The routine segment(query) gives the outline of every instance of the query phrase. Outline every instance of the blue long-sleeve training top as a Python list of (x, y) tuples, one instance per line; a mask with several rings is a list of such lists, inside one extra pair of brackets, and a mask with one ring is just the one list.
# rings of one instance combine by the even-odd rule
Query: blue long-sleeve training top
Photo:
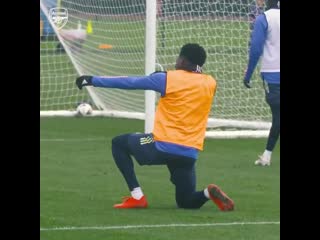
[(133, 90), (136, 89), (149, 90), (153, 90), (160, 93), (162, 97), (163, 96), (165, 95), (166, 87), (166, 73), (164, 72), (158, 72), (160, 73), (155, 73), (148, 76), (129, 77), (127, 76), (113, 77), (95, 76), (92, 78), (92, 82), (93, 86), (97, 87), (110, 88), (129, 89)]
[[(130, 77), (124, 76), (117, 77), (99, 76), (94, 76), (92, 79), (92, 83), (94, 87), (113, 88), (125, 89), (129, 89), (133, 90), (135, 89), (148, 90), (152, 90), (160, 93), (163, 98), (166, 93), (166, 72), (157, 72), (147, 76)], [(198, 158), (198, 150), (194, 148), (177, 144), (157, 141), (155, 145), (158, 150), (161, 151), (184, 156), (196, 159)]]
[[(249, 60), (247, 70), (245, 75), (244, 80), (249, 81), (251, 78), (254, 71), (263, 52), (265, 42), (266, 42), (268, 31), (268, 23), (265, 14), (261, 14), (256, 18), (251, 38), (251, 44), (249, 52)], [(262, 78), (263, 79), (268, 83), (273, 84), (280, 84), (280, 72), (261, 72)]]

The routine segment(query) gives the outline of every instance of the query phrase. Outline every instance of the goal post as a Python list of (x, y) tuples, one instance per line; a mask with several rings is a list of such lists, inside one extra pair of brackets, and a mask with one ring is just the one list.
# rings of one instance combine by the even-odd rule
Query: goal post
[[(41, 22), (47, 21), (54, 31), (50, 36), (42, 36), (40, 43), (40, 116), (74, 116), (77, 102), (86, 101), (91, 101), (94, 110), (92, 116), (109, 116), (141, 119), (145, 120), (145, 132), (152, 132), (155, 108), (159, 95), (153, 91), (112, 89), (88, 87), (79, 92), (74, 83), (77, 76), (82, 75), (128, 76), (147, 75), (159, 67), (165, 70), (174, 69), (176, 59), (182, 45), (189, 42), (197, 42), (205, 48), (208, 56), (203, 71), (216, 77), (218, 87), (208, 123), (208, 137), (232, 136), (237, 137), (266, 137), (271, 124), (271, 115), (268, 107), (264, 99), (264, 92), (258, 71), (253, 74), (252, 83), (252, 89), (248, 90), (241, 84), (247, 60), (248, 42), (250, 35), (248, 12), (253, 1), (247, 0), (180, 0), (138, 0), (134, 1), (126, 0), (93, 0), (89, 1), (79, 0), (40, 0), (40, 8), (43, 13)], [(58, 29), (50, 18), (49, 10), (54, 7), (68, 10), (68, 20), (62, 28)]]
[[(146, 35), (145, 46), (145, 74), (148, 75), (155, 71), (156, 67), (156, 18), (157, 0), (150, 0), (146, 2), (146, 32), (145, 37)], [(145, 112), (146, 112), (145, 119), (145, 132), (148, 133), (152, 132), (154, 123), (155, 111), (156, 99), (156, 95), (154, 91), (148, 90), (145, 93), (145, 107), (146, 105)]]

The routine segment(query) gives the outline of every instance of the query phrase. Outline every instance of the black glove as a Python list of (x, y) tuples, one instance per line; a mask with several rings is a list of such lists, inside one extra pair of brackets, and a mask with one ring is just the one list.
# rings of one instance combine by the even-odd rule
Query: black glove
[(81, 76), (76, 79), (76, 84), (77, 86), (81, 91), (82, 87), (87, 86), (93, 85), (92, 84), (92, 76), (88, 76), (84, 75), (85, 76)]
[(251, 88), (250, 81), (246, 80), (243, 80), (243, 82), (245, 86), (245, 87), (250, 88)]

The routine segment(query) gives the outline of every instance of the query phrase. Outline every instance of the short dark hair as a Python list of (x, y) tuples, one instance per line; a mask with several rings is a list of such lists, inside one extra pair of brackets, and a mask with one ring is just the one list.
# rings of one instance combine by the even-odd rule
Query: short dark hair
[(181, 49), (179, 56), (184, 57), (193, 64), (198, 65), (201, 67), (205, 63), (206, 59), (206, 52), (203, 47), (198, 44), (194, 43), (187, 43), (189, 44), (185, 44)]

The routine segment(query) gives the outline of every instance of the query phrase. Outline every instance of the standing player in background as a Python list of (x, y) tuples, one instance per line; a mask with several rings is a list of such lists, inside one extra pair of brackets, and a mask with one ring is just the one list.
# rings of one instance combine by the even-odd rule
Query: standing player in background
[(273, 150), (280, 135), (280, 1), (276, 0), (267, 0), (267, 11), (257, 17), (254, 27), (251, 39), (251, 44), (249, 52), (249, 60), (244, 79), (244, 84), (247, 88), (251, 88), (250, 79), (261, 56), (261, 67), (260, 71), (265, 91), (266, 101), (270, 107), (272, 115), (272, 124), (264, 153), (255, 162), (256, 165), (269, 166), (271, 163), (271, 155)]
[(153, 131), (149, 134), (140, 134), (134, 133), (117, 136), (112, 141), (112, 151), (113, 157), (126, 182), (131, 193), (131, 197), (125, 197), (122, 203), (115, 204), (113, 208), (145, 208), (149, 205), (135, 176), (132, 155), (140, 165), (166, 165), (170, 173), (170, 180), (175, 186), (175, 194), (177, 206), (181, 208), (192, 209), (199, 208), (210, 199), (216, 204), (221, 211), (229, 211), (234, 209), (234, 203), (218, 186), (211, 184), (203, 190), (196, 192), (196, 180), (195, 165), (199, 151), (203, 150), (203, 146), (208, 117), (216, 90), (216, 80), (211, 76), (202, 73), (202, 67), (206, 59), (206, 52), (199, 44), (186, 44), (181, 49), (176, 62), (176, 71), (156, 72), (148, 76), (132, 77), (114, 77), (82, 76), (76, 79), (76, 83), (80, 90), (84, 86), (91, 85), (95, 87), (154, 90), (160, 93), (161, 97), (157, 107)]
[(265, 4), (265, 0), (255, 0), (253, 4), (250, 5), (249, 10), (249, 16), (250, 26), (249, 24), (250, 30), (250, 36), (248, 45), (250, 49), (252, 34), (254, 23), (256, 19), (256, 17), (263, 13), (264, 11)]

